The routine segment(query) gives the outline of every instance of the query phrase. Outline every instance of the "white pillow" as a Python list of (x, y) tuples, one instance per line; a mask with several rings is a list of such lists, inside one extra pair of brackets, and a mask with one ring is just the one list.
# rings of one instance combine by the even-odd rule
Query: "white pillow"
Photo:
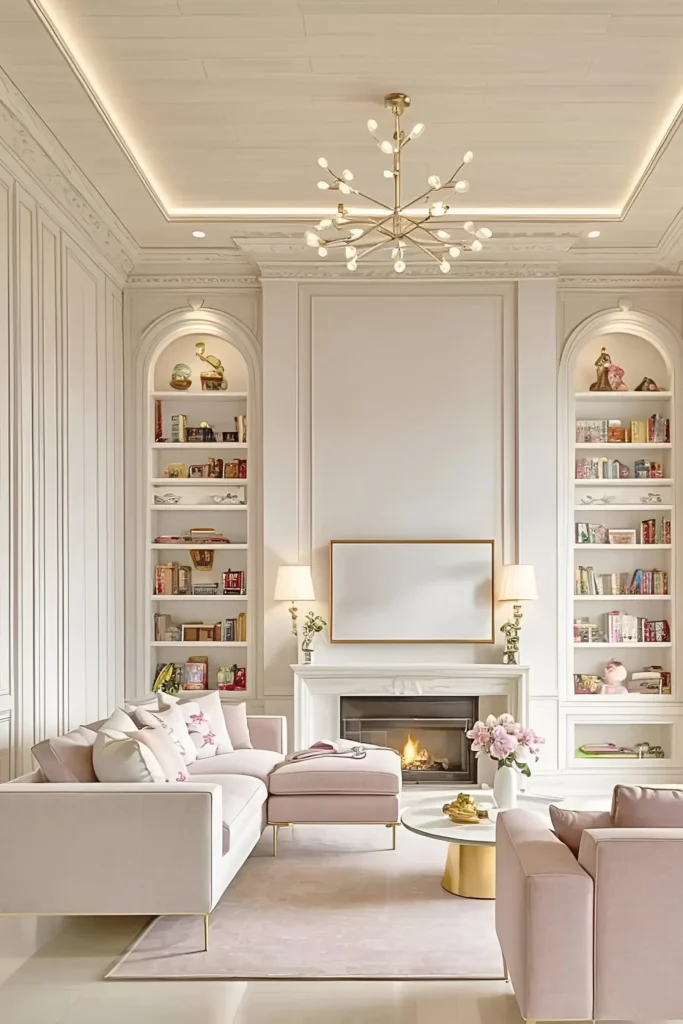
[(180, 751), (173, 740), (171, 734), (156, 722), (154, 727), (141, 729), (127, 734), (130, 738), (147, 747), (158, 762), (164, 774), (164, 782), (186, 782), (188, 777), (187, 769)]
[(148, 746), (116, 730), (104, 728), (98, 732), (93, 748), (93, 767), (99, 782), (123, 783), (129, 784), (140, 783), (162, 783), (166, 781), (165, 772)]
[(124, 733), (136, 729), (135, 723), (132, 718), (127, 712), (120, 708), (116, 708), (112, 714), (101, 724), (98, 731), (109, 729)]
[(197, 760), (233, 752), (234, 748), (228, 732), (218, 692), (214, 691), (201, 697), (185, 701), (167, 693), (159, 694), (159, 707), (167, 706), (179, 711), (182, 715), (191, 739), (197, 751)]
[(134, 730), (135, 725), (141, 727), (160, 727), (169, 733), (186, 767), (197, 759), (196, 747), (190, 736), (183, 716), (178, 708), (170, 707), (160, 710), (153, 706), (149, 708), (137, 708), (134, 715), (135, 723), (131, 725)]

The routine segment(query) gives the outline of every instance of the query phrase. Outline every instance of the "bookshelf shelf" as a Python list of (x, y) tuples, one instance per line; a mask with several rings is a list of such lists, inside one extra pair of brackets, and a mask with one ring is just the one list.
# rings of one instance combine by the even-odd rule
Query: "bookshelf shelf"
[[(666, 478), (646, 477), (642, 478), (624, 478), (620, 479), (600, 478), (575, 478), (574, 482), (576, 486), (589, 486), (594, 487), (598, 485), (613, 487), (613, 486), (620, 487), (638, 486), (644, 488), (655, 486), (668, 486), (673, 485), (674, 481), (671, 477)], [(649, 507), (656, 507), (654, 504)]]
[(634, 594), (607, 594), (582, 594), (578, 595), (574, 594), (574, 601), (608, 601), (616, 606), (623, 601), (671, 601), (671, 595), (666, 595), (648, 594), (644, 595)]
[(181, 449), (188, 450), (190, 449), (202, 452), (208, 450), (235, 449), (246, 450), (248, 446), (247, 442), (217, 442), (153, 442), (151, 446), (154, 450), (174, 450)]
[(643, 401), (647, 402), (658, 401), (665, 401), (670, 399), (674, 396), (670, 390), (664, 391), (630, 391), (626, 392), (592, 391), (583, 391), (575, 392), (574, 397), (577, 401), (581, 401), (600, 402), (605, 401), (609, 403), (622, 403), (636, 401)]
[[(206, 350), (223, 364), (226, 379), (235, 390), (201, 391), (199, 374), (207, 369), (197, 356), (196, 343), (203, 337), (188, 332), (161, 347), (150, 369), (146, 392), (147, 416), (143, 432), (144, 471), (141, 508), (146, 520), (146, 561), (139, 596), (144, 611), (145, 682), (150, 690), (161, 667), (173, 663), (181, 666), (175, 676), (181, 683), (191, 675), (185, 666), (194, 654), (206, 656), (208, 690), (218, 690), (218, 673), (225, 664), (238, 666), (236, 691), (226, 691), (227, 698), (253, 699), (257, 686), (259, 618), (259, 525), (253, 514), (261, 499), (258, 484), (259, 422), (258, 396), (252, 394), (253, 371), (238, 345), (219, 335), (206, 340)], [(243, 473), (249, 452), (246, 477), (173, 477), (163, 475), (172, 463), (202, 464), (206, 473), (209, 460), (239, 460)], [(181, 430), (197, 427), (206, 420), (219, 437), (240, 437), (241, 441), (188, 441)], [(168, 386), (173, 368), (182, 362), (191, 368), (193, 386), (186, 392)], [(212, 527), (230, 543), (213, 542), (203, 543), (189, 540), (190, 530), (207, 530)], [(219, 504), (211, 498), (241, 488), (250, 496), (249, 504)], [(176, 593), (203, 584), (217, 585), (220, 593)], [(193, 625), (220, 625), (220, 629), (205, 632), (182, 632), (179, 627)], [(179, 504), (159, 504), (155, 500), (168, 491), (181, 499)], [(247, 434), (245, 425), (253, 419), (252, 437)], [(173, 537), (175, 542), (161, 543), (161, 536)], [(187, 636), (203, 637), (195, 643)], [(233, 573), (229, 584), (223, 575)], [(250, 594), (234, 592), (241, 588)]]
[(576, 442), (575, 445), (576, 450), (593, 449), (611, 449), (609, 450), (622, 449), (630, 450), (639, 449), (672, 449), (672, 444), (668, 442)]
[(672, 642), (632, 642), (611, 643), (607, 642), (574, 642), (574, 648), (584, 649), (611, 649), (636, 648), (659, 649), (672, 647)]
[(235, 505), (214, 503), (212, 504), (174, 504), (170, 505), (162, 504), (154, 504), (150, 505), (150, 510), (155, 512), (184, 511), (203, 511), (224, 512), (228, 511), (233, 512), (244, 511), (248, 511), (248, 505)]
[(574, 546), (576, 550), (583, 550), (581, 551), (594, 550), (611, 551), (616, 553), (625, 550), (671, 550), (672, 544), (644, 544), (639, 543), (631, 544), (600, 544), (576, 543)]
[(155, 391), (151, 392), (151, 398), (156, 399), (174, 401), (182, 404), (188, 400), (192, 401), (196, 400), (205, 401), (246, 401), (248, 397), (248, 392), (213, 391), (215, 392), (197, 391), (188, 390), (190, 391), (166, 390), (168, 391)]
[[(610, 503), (608, 504), (577, 504), (573, 506), (575, 511), (587, 512), (590, 510), (592, 516), (601, 515), (606, 512), (619, 511), (636, 511), (644, 513), (643, 518), (651, 518), (652, 510), (663, 511), (670, 511), (674, 508), (672, 504), (637, 504), (633, 503), (623, 504)], [(649, 510), (649, 516), (646, 514)]]
[(227, 486), (246, 486), (248, 482), (247, 478), (238, 478), (234, 477), (230, 478), (221, 477), (205, 478), (188, 478), (156, 477), (151, 479), (150, 484), (155, 487), (162, 486), (171, 488), (193, 486), (207, 486), (217, 488), (221, 488)]
[(200, 601), (221, 602), (236, 601), (243, 602), (247, 601), (248, 595), (220, 595), (153, 595), (151, 599), (153, 603), (160, 602), (171, 602), (175, 601), (188, 602), (186, 601), (195, 602)]
[(247, 648), (247, 642), (239, 641), (214, 641), (202, 642), (180, 641), (152, 641), (151, 646), (157, 648)]

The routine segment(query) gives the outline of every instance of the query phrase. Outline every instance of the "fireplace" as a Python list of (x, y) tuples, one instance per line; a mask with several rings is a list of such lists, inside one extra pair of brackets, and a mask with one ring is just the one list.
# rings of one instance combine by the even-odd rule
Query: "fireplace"
[(340, 704), (340, 732), (343, 737), (358, 742), (390, 747), (401, 753), (403, 782), (417, 784), (476, 783), (475, 760), (465, 735), (478, 716), (478, 698), (454, 696), (342, 696)]

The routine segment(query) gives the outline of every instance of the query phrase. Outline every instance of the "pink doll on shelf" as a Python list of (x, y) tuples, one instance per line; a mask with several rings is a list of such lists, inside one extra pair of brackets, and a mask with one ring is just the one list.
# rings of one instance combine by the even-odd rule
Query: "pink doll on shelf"
[(605, 681), (602, 687), (602, 694), (608, 695), (627, 694), (629, 691), (623, 684), (627, 677), (628, 673), (626, 668), (621, 662), (612, 660), (606, 664), (604, 670), (604, 677)]
[(624, 375), (624, 370), (616, 364), (611, 364), (607, 366), (607, 372), (608, 380), (611, 390), (616, 391), (628, 391), (629, 389), (623, 379)]

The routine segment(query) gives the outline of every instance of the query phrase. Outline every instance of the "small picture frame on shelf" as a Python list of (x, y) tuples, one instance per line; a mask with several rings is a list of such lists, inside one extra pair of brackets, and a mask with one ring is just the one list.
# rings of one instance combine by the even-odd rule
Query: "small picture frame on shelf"
[(626, 545), (635, 544), (637, 541), (637, 533), (635, 529), (608, 529), (608, 543), (614, 545)]
[(187, 661), (184, 666), (183, 689), (206, 689), (208, 685), (208, 665), (206, 661), (196, 662)]
[(186, 478), (188, 475), (187, 466), (183, 463), (169, 463), (166, 467), (162, 476), (174, 479)]
[(591, 695), (600, 694), (603, 686), (603, 680), (600, 676), (593, 674), (584, 674), (578, 673), (574, 675), (574, 693), (577, 695)]
[(204, 478), (209, 476), (208, 470), (209, 468), (207, 464), (195, 464), (189, 466), (189, 476), (191, 479), (196, 478)]

